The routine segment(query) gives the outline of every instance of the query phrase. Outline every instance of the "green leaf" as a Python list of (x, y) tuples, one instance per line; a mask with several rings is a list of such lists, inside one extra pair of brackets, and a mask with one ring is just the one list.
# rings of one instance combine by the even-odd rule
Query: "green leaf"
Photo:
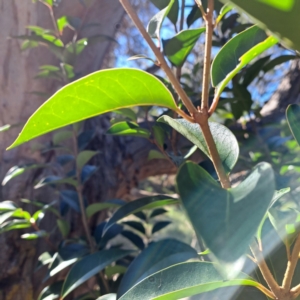
[(39, 231), (32, 233), (28, 233), (21, 235), (21, 238), (27, 240), (34, 240), (40, 238), (46, 237), (48, 235), (46, 231), (42, 230), (40, 231)]
[(123, 225), (126, 225), (138, 231), (143, 234), (146, 234), (145, 228), (141, 222), (133, 221), (125, 221), (127, 222), (122, 222)]
[(160, 32), (163, 21), (170, 11), (175, 1), (176, 0), (170, 0), (168, 5), (154, 16), (150, 21), (147, 27), (147, 31), (152, 38), (160, 39)]
[(175, 300), (215, 290), (222, 287), (239, 286), (252, 286), (260, 289), (261, 285), (253, 280), (241, 275), (239, 278), (231, 280), (225, 280), (215, 269), (214, 264), (207, 262), (188, 262), (175, 265), (153, 274), (143, 280), (137, 284), (121, 297), (120, 300), (135, 300), (146, 299), (169, 300)]
[(137, 54), (137, 55), (132, 56), (126, 60), (128, 60), (128, 61), (141, 59), (145, 59), (150, 61), (155, 64), (156, 64), (156, 61), (152, 59), (145, 55), (141, 54)]
[(264, 65), (262, 69), (265, 73), (266, 73), (275, 68), (276, 66), (284, 63), (297, 58), (297, 56), (293, 55), (283, 55), (278, 57), (277, 57), (272, 60)]
[(18, 166), (14, 166), (9, 169), (4, 178), (2, 182), (2, 186), (6, 185), (10, 180), (24, 173), (25, 171), (33, 169), (43, 168), (47, 166), (48, 165), (42, 164), (28, 164), (30, 165)]
[(252, 48), (259, 43), (263, 42), (267, 37), (266, 33), (261, 29), (257, 26), (253, 26), (248, 29), (238, 34), (227, 42), (221, 49), (217, 54), (213, 61), (211, 69), (212, 84), (216, 87), (225, 79), (227, 75), (235, 69), (240, 62), (240, 58), (248, 51)]
[(184, 30), (180, 32), (172, 38), (164, 41), (164, 52), (167, 57), (172, 64), (176, 66), (182, 66), (188, 56), (194, 47), (200, 36), (205, 31), (205, 27), (197, 29), (190, 29)]
[(274, 174), (271, 166), (266, 163), (261, 163), (256, 166), (248, 177), (241, 183), (237, 187), (226, 190), (221, 188), (219, 184), (201, 167), (191, 162), (187, 162), (181, 167), (177, 176), (177, 186), (184, 207), (198, 236), (202, 237), (206, 245), (219, 260), (226, 262), (231, 262), (235, 261), (248, 251), (248, 247), (256, 232), (272, 200), (274, 194), (275, 188)]
[(72, 138), (74, 134), (73, 133), (72, 131), (68, 130), (62, 130), (64, 131), (59, 131), (54, 134), (52, 140), (54, 145), (60, 145), (61, 143), (66, 141)]
[(69, 184), (75, 186), (75, 188), (78, 184), (78, 182), (74, 179), (70, 177), (64, 178), (57, 176), (52, 175), (41, 179), (34, 187), (34, 189), (38, 189), (47, 185), (65, 184)]
[(53, 0), (43, 0), (41, 1), (51, 6), (52, 8), (53, 4)]
[(296, 104), (291, 104), (293, 105), (289, 105), (286, 111), (286, 119), (287, 117), (288, 124), (293, 135), (299, 146), (300, 144), (300, 106)]
[(163, 221), (155, 223), (152, 229), (152, 234), (154, 234), (159, 231), (161, 230), (172, 223), (173, 222), (167, 221)]
[[(222, 60), (227, 61), (225, 60), (231, 58), (224, 56), (221, 61), (217, 54), (218, 59), (217, 64), (213, 62), (211, 71), (212, 75), (212, 81), (216, 80), (215, 83), (218, 82), (216, 93), (215, 93), (217, 97), (219, 97), (227, 85), (234, 77), (241, 70), (249, 63), (255, 58), (264, 52), (278, 43), (278, 39), (272, 36), (270, 36), (249, 50), (238, 59), (235, 60), (240, 62), (229, 74), (224, 76), (225, 72), (225, 67), (227, 71), (230, 69), (225, 66), (219, 66), (222, 64)], [(250, 30), (255, 27), (250, 27), (250, 28), (241, 33), (237, 35), (226, 44), (221, 50), (228, 44), (236, 38), (239, 38), (239, 35), (246, 32), (246, 31)], [(224, 77), (224, 80), (220, 82), (216, 81)], [(236, 58), (236, 51), (231, 54)], [(218, 70), (223, 70), (219, 73)], [(228, 67), (230, 65), (224, 64)], [(247, 45), (246, 41), (244, 45)], [(230, 66), (233, 67), (233, 65)], [(249, 47), (249, 42), (248, 45)]]
[(149, 218), (153, 218), (160, 215), (167, 213), (168, 211), (163, 208), (161, 208), (153, 210), (149, 217)]
[(143, 71), (125, 68), (121, 69), (102, 70), (87, 76), (66, 86), (56, 93), (33, 114), (28, 121), (17, 139), (9, 148), (10, 149), (41, 135), (51, 131), (82, 120), (101, 114), (121, 108), (137, 106), (149, 106), (153, 105), (166, 107), (171, 109), (176, 110), (176, 104), (169, 90), (157, 79), (153, 76)]
[(229, 2), (235, 4), (237, 8), (251, 16), (254, 21), (259, 24), (262, 28), (267, 29), (271, 31), (283, 41), (285, 45), (294, 49), (300, 50), (300, 37), (296, 29), (299, 24), (300, 2), (293, 0), (287, 0), (283, 1), (279, 0), (255, 0), (251, 1), (237, 0), (221, 0), (224, 4)]
[[(221, 124), (217, 123), (210, 122), (209, 124), (213, 136), (216, 143), (217, 149), (219, 153), (224, 166), (226, 167), (227, 171), (232, 170), (238, 158), (239, 152), (239, 148), (238, 143), (235, 137), (231, 132), (231, 131)], [(197, 145), (209, 158), (209, 152), (203, 135), (199, 125), (191, 123), (184, 119), (173, 119), (166, 115), (159, 118), (158, 121), (166, 123), (180, 133), (194, 144)]]
[[(178, 0), (176, 0), (174, 3), (167, 16), (174, 25), (176, 25), (178, 17), (179, 9), (179, 7)], [(171, 0), (151, 0), (151, 1), (157, 8), (161, 10), (165, 8), (169, 5), (170, 1)]]
[(217, 24), (221, 21), (224, 16), (234, 8), (230, 5), (224, 5), (221, 10), (215, 22)]
[(63, 16), (57, 19), (57, 26), (60, 33), (62, 33), (64, 28), (68, 26), (69, 22), (68, 24), (68, 18), (65, 16)]
[(123, 122), (119, 122), (114, 124), (107, 130), (106, 134), (116, 135), (125, 136), (125, 135), (141, 137), (148, 139), (150, 137), (151, 133), (147, 129), (139, 127), (138, 123), (123, 121)]
[(124, 274), (126, 272), (127, 268), (123, 266), (119, 265), (114, 265), (116, 266), (110, 266), (105, 269), (105, 274), (110, 280), (114, 275), (119, 274)]
[(135, 112), (132, 109), (128, 108), (125, 108), (121, 109), (114, 111), (114, 113), (125, 116), (126, 117), (132, 121), (136, 122), (135, 121), (137, 120), (137, 116)]
[(57, 220), (57, 225), (61, 233), (64, 238), (67, 237), (70, 231), (70, 225), (66, 220), (58, 219)]
[(81, 170), (88, 162), (91, 159), (100, 152), (94, 151), (86, 150), (79, 153), (76, 159), (77, 168)]
[(67, 295), (83, 283), (92, 277), (97, 274), (107, 266), (119, 259), (133, 252), (132, 251), (128, 251), (117, 249), (110, 249), (108, 250), (104, 250), (100, 252), (95, 253), (85, 257), (78, 262), (72, 267), (65, 280), (61, 293), (61, 299), (65, 298)]
[[(120, 297), (133, 287), (136, 283), (142, 280), (151, 274), (177, 263), (180, 263), (194, 258), (194, 259), (198, 258), (197, 252), (193, 248), (186, 244), (181, 242), (174, 239), (166, 239), (160, 241), (151, 243), (148, 247), (137, 256), (129, 266), (122, 280), (118, 290), (118, 298)], [(150, 299), (146, 297), (144, 298), (143, 297), (139, 299)]]
[(64, 281), (57, 281), (51, 285), (44, 288), (40, 294), (38, 298), (38, 300), (55, 300), (59, 298), (61, 289)]
[(23, 229), (31, 227), (31, 225), (30, 221), (26, 220), (13, 220), (5, 223), (1, 224), (0, 229), (0, 233), (6, 232), (12, 230)]
[(109, 293), (111, 294), (107, 294), (100, 297), (95, 300), (117, 300), (117, 295), (113, 293)]
[(86, 208), (86, 212), (87, 218), (89, 218), (91, 217), (98, 212), (99, 212), (106, 209), (117, 208), (121, 206), (121, 205), (122, 204), (111, 201), (112, 202), (95, 203), (90, 205)]
[(163, 148), (165, 139), (165, 133), (164, 129), (161, 126), (155, 125), (151, 127), (153, 128), (152, 129), (154, 137), (155, 140), (160, 147)]
[(19, 208), (18, 207), (13, 201), (5, 200), (7, 201), (4, 201), (0, 202), (0, 212), (14, 211)]
[(167, 159), (167, 158), (164, 154), (159, 151), (155, 150), (150, 150), (148, 156), (148, 160), (157, 159)]
[(152, 209), (160, 207), (167, 205), (177, 204), (178, 203), (178, 199), (170, 198), (172, 197), (161, 195), (157, 195), (159, 196), (152, 196), (138, 199), (131, 202), (125, 204), (118, 209), (112, 216), (107, 223), (104, 229), (104, 232), (108, 230), (112, 225), (129, 215), (134, 214), (143, 210), (150, 209)]

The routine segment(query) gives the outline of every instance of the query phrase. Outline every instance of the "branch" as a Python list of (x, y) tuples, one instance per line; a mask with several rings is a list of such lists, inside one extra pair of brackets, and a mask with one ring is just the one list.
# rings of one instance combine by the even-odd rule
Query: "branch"
[(206, 23), (206, 40), (205, 47), (204, 62), (203, 79), (202, 94), (201, 105), (201, 109), (208, 109), (209, 88), (210, 86), (210, 72), (211, 60), (212, 38), (214, 26), (213, 21), (214, 1), (209, 0), (211, 1), (208, 1), (208, 7), (206, 17), (205, 19)]
[(281, 289), (278, 284), (275, 280), (267, 265), (265, 260), (263, 256), (261, 251), (255, 246), (250, 248), (252, 252), (258, 266), (266, 282), (271, 290), (277, 298), (277, 299), (281, 299), (279, 296), (283, 295)]
[(289, 291), (290, 290), (293, 277), (298, 261), (299, 257), (300, 247), (300, 234), (299, 234), (294, 245), (291, 257), (290, 258), (288, 261), (287, 266), (286, 273), (285, 273), (283, 281), (282, 286), (285, 291)]
[(124, 8), (127, 13), (132, 20), (139, 31), (154, 53), (161, 67), (164, 71), (169, 79), (175, 90), (190, 113), (191, 115), (197, 111), (193, 104), (183, 89), (170, 68), (167, 63), (163, 55), (157, 47), (150, 36), (145, 29), (142, 23), (128, 0), (119, 0), (121, 4)]

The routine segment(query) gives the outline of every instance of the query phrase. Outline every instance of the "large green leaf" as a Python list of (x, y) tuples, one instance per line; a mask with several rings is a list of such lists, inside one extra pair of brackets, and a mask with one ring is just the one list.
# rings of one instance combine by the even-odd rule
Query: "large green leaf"
[(119, 221), (127, 216), (131, 214), (134, 214), (143, 210), (149, 209), (153, 209), (159, 207), (161, 207), (167, 205), (176, 204), (179, 202), (178, 199), (170, 198), (172, 197), (161, 195), (157, 195), (159, 196), (152, 196), (138, 199), (134, 201), (125, 204), (118, 209), (113, 215), (107, 223), (104, 232), (108, 230), (113, 224)]
[(299, 28), (300, 1), (294, 0), (254, 0), (250, 1), (238, 0), (221, 0), (224, 4), (229, 2), (234, 4), (240, 9), (250, 15), (254, 20), (257, 23), (264, 29), (268, 29), (281, 38), (284, 43), (289, 47), (296, 49), (300, 52), (300, 36), (295, 28)]
[[(231, 132), (231, 131), (224, 126), (218, 123), (210, 122), (209, 125), (217, 147), (219, 154), (224, 165), (228, 171), (232, 169), (237, 161), (239, 153), (239, 148), (238, 143), (235, 137)], [(184, 119), (173, 119), (166, 115), (159, 118), (158, 121), (166, 123), (180, 133), (198, 147), (209, 157), (209, 152), (202, 132), (199, 125), (191, 123)]]
[(110, 249), (108, 250), (104, 250), (100, 252), (95, 253), (85, 257), (74, 265), (71, 269), (66, 278), (61, 292), (61, 299), (65, 298), (67, 295), (83, 283), (92, 277), (97, 274), (107, 266), (119, 259), (127, 255), (133, 251), (128, 251), (117, 249)]
[(175, 300), (204, 293), (224, 287), (237, 286), (252, 286), (260, 289), (261, 285), (250, 278), (246, 278), (242, 274), (239, 278), (231, 280), (225, 280), (216, 270), (213, 264), (208, 262), (188, 262), (175, 265), (153, 274), (137, 284), (121, 297), (120, 300), (136, 300), (145, 299), (168, 300)]
[(131, 288), (138, 282), (142, 280), (148, 276), (158, 271), (178, 263), (186, 261), (193, 258), (197, 258), (198, 256), (196, 251), (188, 245), (176, 240), (171, 239), (167, 239), (152, 243), (143, 251), (138, 255), (130, 265), (122, 280), (118, 290), (118, 297), (122, 296), (125, 293)]
[(219, 184), (201, 167), (191, 162), (187, 162), (181, 167), (177, 176), (177, 186), (184, 207), (198, 236), (202, 237), (207, 246), (218, 259), (227, 262), (232, 262), (238, 259), (247, 252), (249, 244), (256, 233), (261, 221), (264, 217), (273, 197), (275, 189), (274, 174), (271, 166), (267, 163), (261, 163), (256, 166), (248, 177), (241, 183), (237, 187), (226, 190), (221, 188)]
[[(176, 0), (174, 3), (167, 16), (174, 25), (177, 23), (178, 15), (179, 11), (179, 7), (178, 0)], [(157, 8), (161, 10), (165, 8), (169, 5), (170, 1), (171, 0), (151, 0), (151, 1)]]
[(294, 137), (298, 144), (299, 146), (300, 144), (300, 106), (296, 104), (291, 104), (293, 105), (289, 105), (286, 111), (286, 117), (291, 131)]
[(172, 64), (176, 66), (181, 66), (185, 61), (187, 57), (190, 53), (194, 47), (201, 34), (205, 32), (205, 28), (201, 28), (197, 29), (190, 29), (184, 30), (180, 32), (176, 35), (170, 39), (164, 41), (164, 52)]
[(150, 21), (147, 27), (147, 30), (150, 36), (153, 38), (159, 39), (160, 37), (160, 33), (162, 24), (164, 20), (170, 11), (173, 5), (175, 0), (170, 0), (168, 5), (154, 16)]
[(156, 78), (148, 73), (134, 69), (122, 68), (118, 69), (103, 70), (96, 72), (70, 84), (61, 89), (39, 108), (30, 118), (17, 139), (9, 148), (10, 149), (41, 135), (56, 129), (88, 118), (114, 110), (126, 107), (139, 106), (151, 106), (153, 105), (166, 107), (172, 109), (176, 109), (176, 105), (172, 96), (168, 89)]
[(244, 55), (248, 51), (260, 42), (264, 41), (267, 37), (266, 33), (263, 30), (256, 26), (253, 26), (248, 29), (238, 34), (233, 38), (226, 43), (217, 54), (212, 64), (211, 71), (212, 82), (214, 86), (216, 86), (223, 81), (230, 72), (236, 68), (240, 61), (240, 57)]

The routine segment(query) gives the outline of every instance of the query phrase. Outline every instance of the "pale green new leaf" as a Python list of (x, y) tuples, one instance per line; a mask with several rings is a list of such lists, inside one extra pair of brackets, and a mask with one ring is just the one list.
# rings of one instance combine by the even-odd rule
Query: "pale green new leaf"
[(77, 168), (81, 170), (88, 162), (91, 159), (100, 152), (88, 150), (86, 150), (79, 153), (76, 159)]
[(161, 106), (176, 110), (176, 105), (172, 96), (168, 89), (155, 77), (143, 71), (125, 68), (119, 69), (102, 70), (82, 78), (64, 87), (55, 94), (36, 111), (30, 118), (17, 139), (9, 148), (10, 149), (41, 135), (51, 131), (85, 119), (121, 108), (137, 106)]

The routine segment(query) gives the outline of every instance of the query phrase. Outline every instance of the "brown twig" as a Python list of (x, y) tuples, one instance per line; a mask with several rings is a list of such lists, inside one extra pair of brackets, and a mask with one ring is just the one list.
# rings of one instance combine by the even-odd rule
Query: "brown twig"
[(254, 246), (250, 248), (258, 266), (266, 282), (271, 290), (278, 299), (280, 299), (278, 296), (282, 295), (282, 292), (280, 287), (276, 281), (275, 280), (267, 265), (262, 253), (256, 246)]
[(206, 20), (206, 14), (202, 4), (201, 0), (195, 0), (195, 1), (201, 12), (204, 20)]
[(203, 77), (202, 94), (201, 105), (201, 109), (208, 109), (209, 88), (210, 86), (210, 71), (211, 59), (212, 39), (214, 27), (213, 21), (214, 1), (208, 1), (208, 7), (205, 20), (206, 24), (206, 40), (205, 47), (204, 62)]
[(163, 55), (157, 47), (150, 36), (145, 29), (143, 25), (132, 6), (128, 0), (119, 0), (122, 5), (133, 22), (154, 53), (158, 61), (160, 66), (164, 71), (169, 79), (175, 90), (190, 113), (191, 114), (196, 113), (197, 111), (193, 104), (181, 86), (176, 77), (168, 65)]
[(299, 258), (300, 246), (300, 234), (299, 234), (295, 242), (291, 256), (289, 260), (288, 260), (286, 272), (283, 280), (282, 286), (285, 291), (289, 291), (290, 290), (293, 277)]

